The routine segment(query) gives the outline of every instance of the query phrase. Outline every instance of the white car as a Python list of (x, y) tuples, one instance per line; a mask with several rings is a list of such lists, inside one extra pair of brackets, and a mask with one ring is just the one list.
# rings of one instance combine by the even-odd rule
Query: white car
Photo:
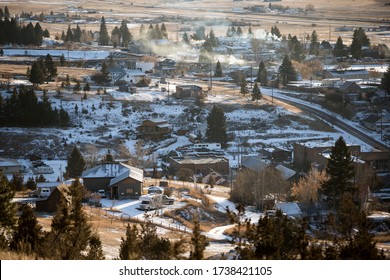
[(105, 190), (101, 189), (97, 191), (97, 194), (102, 198), (106, 198), (106, 194)]
[(51, 192), (49, 188), (42, 188), (39, 195), (41, 198), (46, 198), (50, 196)]

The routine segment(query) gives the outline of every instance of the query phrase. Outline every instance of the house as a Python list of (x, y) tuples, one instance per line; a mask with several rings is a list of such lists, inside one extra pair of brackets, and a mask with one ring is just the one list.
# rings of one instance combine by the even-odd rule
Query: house
[(109, 70), (111, 77), (111, 83), (115, 85), (128, 84), (135, 84), (137, 83), (145, 77), (145, 73), (143, 72), (139, 69), (132, 69), (120, 67), (114, 67), (109, 69)]
[(207, 184), (211, 184), (211, 182), (215, 185), (229, 186), (229, 183), (224, 177), (221, 173), (215, 171), (211, 171), (211, 172), (202, 178), (202, 183)]
[(241, 168), (244, 169), (248, 169), (257, 172), (259, 172), (265, 169), (268, 165), (260, 156), (242, 156), (241, 164)]
[(171, 76), (175, 74), (177, 69), (176, 67), (176, 63), (174, 60), (170, 59), (165, 59), (156, 63), (155, 70), (156, 74), (159, 74), (163, 76)]
[(138, 198), (141, 194), (144, 175), (143, 174), (143, 170), (121, 163), (105, 163), (84, 171), (81, 176), (85, 187), (92, 192), (96, 192), (101, 189), (108, 191), (111, 199)]
[(319, 202), (316, 202), (298, 203), (297, 204), (302, 214), (302, 217), (307, 218), (307, 219), (309, 223), (322, 224), (327, 221), (327, 220), (329, 213), (329, 207), (327, 202), (323, 201)]
[(206, 156), (204, 157), (202, 156), (196, 155), (192, 156), (170, 157), (168, 160), (171, 166), (177, 174), (181, 170), (186, 169), (192, 172), (192, 174), (208, 174), (212, 171), (214, 171), (225, 175), (229, 173), (229, 159), (225, 157), (221, 156)]
[(379, 104), (384, 102), (388, 102), (390, 100), (390, 96), (389, 95), (386, 91), (382, 90), (377, 90), (370, 99), (370, 102), (374, 104)]
[(346, 80), (349, 79), (367, 79), (369, 78), (369, 74), (367, 70), (365, 69), (358, 69), (342, 70), (334, 69), (324, 70), (324, 79), (332, 79), (337, 78)]
[(141, 125), (137, 127), (138, 135), (137, 137), (142, 139), (159, 140), (169, 137), (172, 132), (172, 130), (171, 126), (166, 120), (162, 119), (148, 119), (143, 121)]
[(378, 127), (380, 128), (380, 125), (382, 118), (380, 115), (372, 114), (369, 115), (369, 116), (362, 120), (362, 125), (367, 128), (374, 131), (377, 131)]
[(18, 162), (17, 160), (13, 159), (0, 158), (0, 173), (5, 174), (11, 174), (23, 172), (23, 165)]
[(67, 184), (63, 183), (59, 185), (57, 182), (57, 187), (53, 189), (53, 190), (50, 195), (47, 199), (39, 200), (36, 201), (36, 211), (52, 212), (56, 211), (61, 199), (63, 196), (69, 205), (71, 202), (71, 197), (69, 187)]
[(302, 212), (298, 205), (298, 203), (294, 202), (276, 202), (274, 208), (276, 210), (280, 210), (281, 212), (289, 217), (295, 218), (298, 219), (302, 218)]
[(354, 101), (361, 100), (363, 91), (361, 87), (354, 82), (352, 81), (345, 81), (339, 88), (339, 90), (343, 95), (344, 100), (350, 102)]
[(295, 171), (280, 164), (275, 167), (275, 168), (280, 171), (281, 175), (284, 180), (291, 180), (296, 174), (296, 172)]
[(176, 86), (176, 91), (173, 95), (177, 98), (196, 98), (202, 95), (203, 94), (203, 90), (201, 87), (194, 85), (183, 85), (179, 86)]

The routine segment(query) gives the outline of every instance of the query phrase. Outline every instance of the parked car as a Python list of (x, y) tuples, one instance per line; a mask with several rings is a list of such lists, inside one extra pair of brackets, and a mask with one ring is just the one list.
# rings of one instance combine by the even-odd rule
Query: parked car
[(101, 190), (98, 190), (97, 194), (102, 198), (106, 198), (106, 193), (104, 189), (99, 189)]
[(51, 193), (50, 188), (42, 188), (39, 194), (39, 197), (44, 198), (45, 198), (49, 197)]
[(174, 198), (172, 198), (166, 195), (162, 195), (162, 200), (163, 204), (168, 205), (172, 205), (174, 202), (175, 201)]

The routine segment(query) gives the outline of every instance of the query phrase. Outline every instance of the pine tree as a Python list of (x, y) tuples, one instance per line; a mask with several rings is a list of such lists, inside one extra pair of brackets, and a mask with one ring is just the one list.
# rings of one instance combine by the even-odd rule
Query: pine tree
[(73, 41), (77, 42), (81, 42), (82, 31), (81, 30), (80, 26), (77, 24), (76, 28), (73, 33)]
[(213, 48), (218, 46), (218, 41), (213, 30), (214, 29), (211, 29), (208, 37), (208, 40), (211, 46), (212, 48), (213, 46)]
[(261, 99), (262, 97), (262, 95), (257, 83), (255, 83), (253, 89), (252, 97), (252, 101), (257, 101)]
[(122, 42), (121, 43), (122, 47), (123, 47), (127, 48), (131, 41), (133, 40), (132, 35), (129, 30), (127, 26), (127, 21), (123, 20), (121, 24), (121, 25), (120, 29)]
[(67, 160), (66, 175), (69, 178), (76, 178), (80, 177), (85, 167), (85, 161), (77, 146), (74, 146), (74, 147), (70, 155)]
[(346, 56), (346, 53), (345, 46), (344, 46), (342, 38), (339, 36), (336, 42), (335, 46), (333, 50), (333, 55), (336, 57), (342, 57)]
[(43, 30), (40, 25), (39, 22), (37, 22), (34, 28), (35, 34), (35, 40), (34, 44), (38, 46), (42, 44), (43, 36)]
[(265, 86), (267, 86), (268, 82), (268, 76), (265, 65), (263, 61), (261, 61), (259, 65), (258, 76), (257, 74), (256, 82), (260, 83), (260, 85)]
[(272, 28), (271, 26), (271, 34), (277, 37), (278, 38), (282, 37), (281, 36), (281, 34), (277, 26), (273, 26)]
[(360, 59), (362, 56), (362, 45), (360, 41), (357, 37), (353, 37), (351, 47), (350, 45), (350, 50), (352, 57), (356, 59)]
[(357, 39), (363, 47), (369, 47), (370, 45), (370, 41), (365, 32), (363, 29), (364, 28), (359, 27), (359, 28), (354, 30), (353, 37)]
[(316, 32), (317, 31), (313, 31), (311, 35), (310, 40), (309, 54), (317, 56), (319, 55), (319, 48), (320, 44), (318, 40), (318, 36)]
[(18, 220), (18, 224), (13, 236), (10, 246), (11, 249), (16, 251), (23, 252), (29, 254), (36, 252), (38, 246), (40, 245), (42, 236), (43, 235), (42, 228), (38, 223), (35, 212), (28, 204), (24, 204), (21, 209), (22, 213)]
[(99, 44), (102, 45), (108, 45), (108, 44), (110, 40), (106, 25), (104, 16), (103, 18), (102, 16), (101, 21), (101, 22), (99, 34)]
[(31, 67), (29, 81), (34, 84), (36, 85), (38, 84), (42, 84), (44, 80), (44, 75), (42, 67), (40, 63), (36, 61), (34, 61)]
[(194, 228), (193, 229), (191, 240), (191, 246), (190, 259), (193, 260), (202, 260), (204, 257), (204, 251), (208, 245), (208, 243), (205, 235), (201, 234), (199, 219), (199, 217), (195, 217), (193, 221)]
[(224, 112), (221, 108), (214, 105), (207, 117), (207, 123), (206, 138), (208, 142), (212, 142), (221, 143), (222, 148), (226, 148), (228, 139), (227, 140), (226, 125), (226, 117)]
[(46, 69), (46, 80), (48, 83), (52, 79), (57, 76), (57, 67), (52, 58), (50, 54), (47, 54), (45, 58), (44, 64)]
[(185, 43), (189, 44), (190, 40), (189, 41), (189, 37), (187, 33), (188, 32), (184, 32), (183, 37), (182, 38)]
[(382, 79), (381, 80), (381, 88), (388, 94), (390, 94), (390, 66), (388, 66), (387, 70), (384, 74)]
[(9, 6), (5, 6), (4, 13), (4, 17), (5, 19), (9, 19), (10, 17), (10, 13), (8, 7)]
[(249, 91), (245, 75), (242, 75), (242, 77), (240, 83), (240, 93), (245, 96), (248, 92), (249, 94)]
[(223, 74), (220, 61), (218, 60), (216, 65), (215, 74), (214, 72), (214, 77), (223, 77)]
[(104, 254), (102, 248), (102, 243), (98, 235), (93, 233), (89, 240), (89, 244), (88, 253), (86, 257), (87, 260), (103, 260), (105, 259)]
[(282, 85), (286, 86), (289, 81), (296, 80), (297, 76), (296, 72), (288, 56), (286, 55), (283, 60), (282, 63), (279, 68), (279, 78), (282, 84)]
[(329, 178), (321, 184), (323, 194), (327, 196), (329, 200), (333, 201), (337, 203), (343, 193), (354, 193), (354, 188), (352, 180), (354, 176), (354, 167), (352, 163), (352, 158), (344, 139), (340, 136), (333, 147), (332, 146), (330, 157), (326, 168), (326, 172)]
[(67, 30), (65, 38), (65, 42), (73, 42), (74, 40), (74, 35), (70, 25), (69, 25)]
[(163, 39), (168, 39), (168, 34), (167, 29), (164, 23), (162, 23), (161, 27), (161, 31)]
[(303, 46), (299, 40), (298, 40), (297, 36), (293, 36), (289, 41), (288, 46), (289, 44), (290, 55), (291, 59), (297, 61), (302, 61), (305, 57)]
[(16, 221), (16, 213), (15, 204), (12, 200), (14, 197), (14, 192), (12, 187), (10, 183), (6, 177), (3, 174), (0, 178), (0, 207), (1, 211), (0, 220), (0, 247), (3, 247), (7, 241), (9, 235), (12, 231), (15, 225)]
[(60, 64), (61, 67), (65, 66), (66, 60), (64, 54), (62, 53), (59, 60)]

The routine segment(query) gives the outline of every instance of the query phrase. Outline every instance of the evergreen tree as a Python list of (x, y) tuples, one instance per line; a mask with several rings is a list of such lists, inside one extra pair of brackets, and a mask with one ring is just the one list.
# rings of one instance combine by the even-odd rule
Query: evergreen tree
[(255, 83), (253, 89), (252, 97), (252, 101), (257, 101), (261, 99), (262, 97), (262, 95), (257, 83)]
[(81, 30), (80, 26), (77, 24), (76, 28), (73, 33), (73, 41), (77, 42), (81, 42), (82, 31)]
[(356, 59), (360, 59), (362, 56), (362, 45), (360, 41), (357, 37), (353, 37), (351, 47), (350, 45), (350, 50), (352, 57)]
[(48, 38), (50, 38), (50, 34), (48, 30), (49, 29), (45, 29), (43, 32), (43, 37)]
[(168, 39), (168, 34), (167, 29), (164, 23), (162, 23), (161, 27), (161, 31), (163, 39)]
[(192, 233), (191, 242), (191, 246), (190, 259), (193, 260), (202, 260), (204, 257), (204, 251), (208, 245), (208, 243), (205, 236), (201, 233), (199, 219), (197, 216), (193, 221), (194, 228)]
[(4, 17), (5, 19), (9, 19), (10, 17), (10, 13), (8, 7), (9, 6), (5, 6), (4, 13)]
[(242, 75), (242, 78), (240, 84), (240, 93), (245, 96), (248, 92), (249, 94), (249, 91), (245, 75)]
[(89, 240), (89, 246), (88, 253), (86, 257), (86, 259), (91, 260), (103, 260), (105, 259), (104, 254), (102, 248), (102, 243), (98, 235), (93, 233)]
[(243, 33), (243, 32), (240, 26), (237, 28), (237, 29), (236, 33), (238, 37), (242, 37)]
[(139, 32), (141, 36), (144, 36), (145, 34), (145, 28), (143, 24), (141, 24), (140, 31)]
[(39, 22), (37, 22), (34, 28), (35, 34), (35, 40), (34, 44), (38, 46), (42, 44), (43, 36), (43, 30), (40, 25)]
[(73, 42), (74, 40), (74, 35), (70, 25), (69, 25), (67, 30), (65, 38), (65, 42)]
[(0, 220), (0, 248), (4, 246), (8, 241), (9, 234), (13, 231), (16, 221), (16, 214), (15, 203), (12, 201), (14, 197), (14, 191), (10, 183), (3, 174), (0, 178), (0, 207), (1, 211)]
[(286, 55), (283, 60), (282, 63), (279, 68), (279, 78), (282, 84), (282, 85), (286, 86), (289, 81), (296, 80), (297, 76), (296, 72), (288, 56)]
[(10, 248), (15, 251), (23, 252), (29, 254), (36, 252), (38, 246), (40, 245), (42, 236), (43, 234), (41, 226), (39, 225), (36, 217), (35, 212), (28, 204), (24, 204), (21, 208), (22, 213), (18, 220), (18, 224), (13, 236), (12, 240), (10, 244)]
[(85, 167), (85, 161), (77, 146), (74, 146), (74, 147), (70, 155), (67, 160), (66, 175), (69, 178), (76, 178), (80, 177)]
[(187, 32), (184, 32), (183, 37), (182, 38), (185, 43), (189, 44), (190, 42)]
[(121, 39), (122, 39), (121, 43), (122, 47), (123, 47), (127, 48), (131, 41), (133, 40), (132, 35), (129, 30), (127, 26), (127, 21), (123, 20), (121, 24), (120, 30), (121, 34)]
[(103, 18), (102, 16), (101, 21), (101, 22), (99, 34), (99, 44), (102, 45), (108, 45), (108, 44), (110, 40), (106, 25), (104, 16)]
[(277, 26), (272, 26), (271, 29), (271, 34), (277, 37), (278, 38), (282, 37), (281, 36), (281, 34)]
[(218, 60), (216, 65), (215, 74), (214, 72), (214, 77), (223, 77), (223, 74), (220, 61)]
[(294, 36), (289, 40), (289, 44), (290, 55), (291, 59), (297, 61), (301, 61), (303, 60), (305, 56), (303, 46), (296, 36)]
[(47, 54), (45, 58), (44, 64), (46, 69), (46, 81), (48, 82), (52, 80), (53, 78), (57, 76), (57, 67), (52, 58), (50, 54)]
[(214, 105), (207, 117), (207, 123), (206, 138), (208, 142), (212, 142), (221, 143), (222, 148), (226, 148), (228, 139), (227, 140), (226, 125), (226, 117), (224, 112), (221, 108)]
[(41, 65), (38, 61), (34, 61), (31, 67), (29, 81), (34, 84), (36, 85), (38, 84), (42, 84), (44, 80), (44, 75), (43, 70)]
[(121, 33), (120, 29), (116, 26), (115, 27), (112, 31), (111, 36), (111, 43), (112, 43), (114, 48), (116, 48), (120, 43), (122, 34)]
[(212, 48), (213, 46), (213, 48), (218, 46), (218, 41), (213, 30), (214, 29), (211, 29), (208, 37), (208, 40), (211, 46)]
[(252, 28), (251, 24), (248, 29), (248, 35), (251, 36), (253, 35)]
[(369, 47), (370, 45), (370, 41), (365, 32), (360, 26), (359, 28), (354, 30), (353, 37), (354, 38), (355, 38), (359, 41), (363, 48), (364, 47)]
[(336, 42), (335, 46), (333, 50), (333, 55), (336, 57), (342, 57), (346, 56), (346, 53), (345, 46), (344, 46), (342, 38), (339, 36)]
[[(384, 74), (382, 79), (381, 80), (381, 87), (388, 95), (390, 92), (390, 66), (388, 66), (387, 70)], [(387, 98), (387, 95), (386, 96)]]
[(330, 157), (327, 164), (326, 171), (328, 179), (322, 182), (321, 186), (323, 194), (327, 196), (330, 201), (338, 202), (342, 194), (347, 192), (354, 194), (355, 191), (352, 180), (355, 174), (353, 165), (351, 155), (345, 142), (341, 135), (333, 147), (332, 146)]
[(259, 83), (263, 86), (267, 86), (268, 82), (268, 76), (265, 65), (263, 61), (261, 61), (259, 65), (259, 68), (257, 77), (255, 81)]
[(310, 40), (309, 54), (317, 56), (319, 55), (319, 50), (320, 44), (318, 40), (318, 36), (316, 32), (317, 31), (313, 31), (311, 35)]
[(110, 75), (110, 74), (107, 64), (104, 62), (103, 62), (101, 70), (102, 81), (105, 83), (109, 82), (111, 80)]
[(156, 231), (156, 226), (152, 222), (149, 216), (146, 216), (145, 222), (141, 224), (141, 228), (142, 229), (138, 230), (136, 225), (132, 226), (128, 225), (126, 231), (126, 235), (125, 240), (123, 237), (120, 247), (119, 255), (122, 260), (128, 259), (129, 260), (136, 260), (140, 259), (149, 260), (167, 260), (177, 258), (175, 247), (180, 246), (177, 244), (172, 244), (167, 238), (159, 237)]
[(59, 60), (60, 64), (61, 67), (65, 66), (66, 60), (64, 54), (62, 53)]

